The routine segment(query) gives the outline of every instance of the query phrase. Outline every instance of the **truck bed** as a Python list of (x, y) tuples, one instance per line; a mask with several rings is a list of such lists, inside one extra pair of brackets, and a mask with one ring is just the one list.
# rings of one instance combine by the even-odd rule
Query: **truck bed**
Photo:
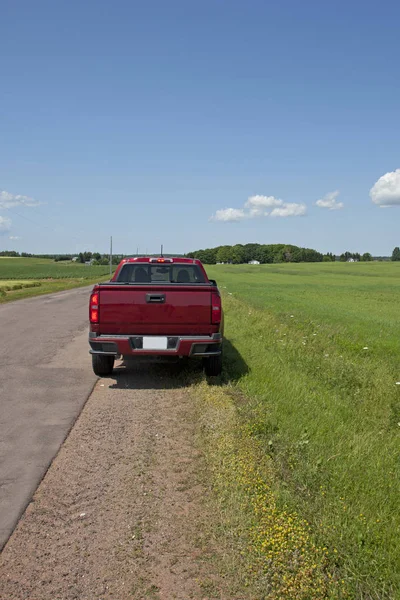
[(96, 329), (98, 333), (107, 334), (185, 335), (189, 334), (202, 335), (209, 335), (219, 329), (212, 322), (212, 294), (217, 289), (211, 284), (161, 284), (122, 284), (111, 282), (104, 284), (100, 284), (96, 287), (99, 294), (99, 324)]

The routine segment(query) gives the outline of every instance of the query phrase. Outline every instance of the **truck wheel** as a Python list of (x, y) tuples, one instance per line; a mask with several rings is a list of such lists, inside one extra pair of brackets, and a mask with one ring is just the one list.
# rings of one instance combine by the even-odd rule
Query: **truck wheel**
[(100, 377), (105, 376), (111, 375), (113, 371), (114, 363), (115, 360), (113, 356), (100, 355), (92, 354), (92, 367), (95, 374)]
[(204, 359), (204, 364), (203, 362), (205, 374), (210, 377), (220, 375), (222, 371), (222, 355), (217, 355), (215, 356), (210, 356)]

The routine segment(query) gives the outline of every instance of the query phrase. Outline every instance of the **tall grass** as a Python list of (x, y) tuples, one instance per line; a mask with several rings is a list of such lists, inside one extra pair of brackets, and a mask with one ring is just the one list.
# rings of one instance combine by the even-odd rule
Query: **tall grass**
[[(223, 292), (226, 317), (226, 335), (248, 365), (249, 371), (235, 383), (248, 400), (237, 404), (238, 413), (250, 432), (270, 458), (276, 474), (274, 494), (281, 509), (295, 512), (308, 521), (318, 547), (326, 548), (331, 570), (341, 575), (352, 598), (398, 598), (400, 593), (400, 384), (400, 326), (397, 307), (400, 289), (400, 264), (311, 264), (270, 266), (218, 266), (208, 269), (210, 276), (216, 278)], [(228, 378), (237, 379), (235, 356), (224, 357)]]

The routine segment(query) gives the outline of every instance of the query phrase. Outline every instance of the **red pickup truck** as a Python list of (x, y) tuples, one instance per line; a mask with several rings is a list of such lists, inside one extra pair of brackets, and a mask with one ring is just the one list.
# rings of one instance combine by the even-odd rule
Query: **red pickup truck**
[(90, 327), (89, 340), (93, 369), (97, 376), (106, 376), (112, 373), (115, 359), (121, 357), (191, 357), (202, 358), (207, 376), (216, 376), (221, 373), (222, 365), (223, 314), (220, 294), (215, 281), (209, 280), (203, 266), (199, 260), (184, 258), (161, 258), (129, 258), (122, 260), (110, 282), (95, 285), (91, 294), (89, 310)]

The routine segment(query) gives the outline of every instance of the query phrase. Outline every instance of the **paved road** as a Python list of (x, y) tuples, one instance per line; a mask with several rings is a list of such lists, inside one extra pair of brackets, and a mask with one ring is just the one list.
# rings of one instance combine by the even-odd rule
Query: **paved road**
[(97, 379), (92, 373), (87, 341), (87, 317), (89, 288), (80, 288), (46, 296), (0, 305), (0, 549), (3, 547), (30, 499), (80, 412)]

